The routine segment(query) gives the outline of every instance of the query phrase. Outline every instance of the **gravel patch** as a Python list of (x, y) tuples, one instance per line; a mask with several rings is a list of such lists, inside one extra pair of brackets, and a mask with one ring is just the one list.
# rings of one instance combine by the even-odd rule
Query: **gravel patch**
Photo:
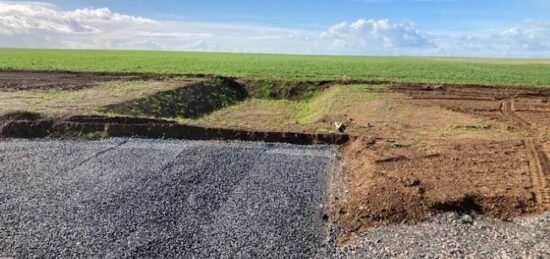
[(463, 215), (456, 213), (448, 213), (434, 216), (427, 222), (412, 226), (406, 226), (398, 225), (373, 229), (362, 234), (355, 240), (346, 246), (338, 249), (335, 257), (346, 258), (472, 258), (550, 258), (550, 213), (518, 219), (512, 222), (505, 222), (487, 219), (476, 219), (468, 215)]
[(243, 258), (272, 257), (319, 257), (327, 254), (323, 244), (327, 237), (326, 227), (322, 219), (322, 206), (325, 202), (328, 176), (335, 158), (336, 146), (298, 146), (278, 144), (178, 141), (166, 140), (112, 139), (99, 141), (19, 140), (0, 142), (0, 211), (0, 256), (31, 257), (90, 257), (113, 258), (136, 257), (181, 257), (188, 258), (237, 257)]

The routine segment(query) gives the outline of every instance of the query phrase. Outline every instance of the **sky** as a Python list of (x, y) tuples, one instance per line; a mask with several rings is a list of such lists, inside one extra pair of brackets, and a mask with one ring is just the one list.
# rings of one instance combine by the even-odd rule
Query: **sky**
[(56, 0), (35, 2), (23, 1), (0, 1), (0, 47), (61, 48), (166, 50), (306, 54), (355, 55), (467, 56), (508, 57), (550, 57), (550, 0), (304, 0), (300, 1), (282, 0), (160, 0), (148, 1), (126, 0)]

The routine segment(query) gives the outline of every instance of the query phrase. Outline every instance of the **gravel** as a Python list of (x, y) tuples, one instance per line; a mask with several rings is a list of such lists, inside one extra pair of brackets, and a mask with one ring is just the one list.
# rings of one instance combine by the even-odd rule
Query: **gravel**
[(31, 257), (93, 257), (110, 258), (133, 257), (192, 257), (196, 258), (229, 257), (247, 258), (268, 257), (318, 257), (328, 253), (322, 244), (326, 241), (327, 229), (322, 219), (322, 205), (325, 201), (328, 177), (335, 157), (336, 146), (299, 146), (276, 144), (251, 143), (202, 142), (166, 140), (112, 139), (100, 141), (16, 140), (0, 142), (0, 241), (0, 256)]
[(470, 258), (550, 258), (550, 213), (518, 219), (512, 222), (504, 222), (496, 220), (477, 218), (456, 213), (447, 213), (434, 216), (427, 222), (412, 226), (403, 226), (399, 225), (372, 229), (358, 236), (356, 240), (344, 247), (338, 249), (335, 257), (348, 258)]

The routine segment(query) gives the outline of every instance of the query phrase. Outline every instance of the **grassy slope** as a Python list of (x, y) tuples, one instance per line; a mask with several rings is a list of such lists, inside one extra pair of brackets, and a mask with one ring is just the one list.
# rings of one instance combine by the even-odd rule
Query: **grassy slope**
[[(315, 130), (319, 132), (326, 132), (333, 131), (332, 122), (335, 119), (343, 119), (342, 114), (350, 114), (376, 98), (378, 94), (371, 91), (372, 87), (365, 85), (349, 85), (347, 86), (336, 86), (324, 91), (315, 93), (313, 97), (302, 100), (274, 100), (253, 98), (236, 105), (219, 110), (202, 118), (187, 121), (198, 125), (211, 126), (218, 126), (251, 129), (282, 130), (297, 130), (304, 129)], [(363, 115), (370, 112), (364, 111)], [(330, 122), (325, 121), (327, 118)], [(331, 118), (335, 116), (339, 118)]]
[(46, 50), (0, 49), (0, 69), (66, 70), (87, 71), (111, 71), (167, 73), (199, 73), (241, 77), (255, 79), (335, 80), (342, 79), (379, 80), (439, 83), (456, 83), (494, 85), (534, 86), (550, 86), (550, 60), (502, 59), (465, 59), (405, 57), (353, 57), (331, 56), (307, 56), (209, 53), (132, 51), (66, 50)]

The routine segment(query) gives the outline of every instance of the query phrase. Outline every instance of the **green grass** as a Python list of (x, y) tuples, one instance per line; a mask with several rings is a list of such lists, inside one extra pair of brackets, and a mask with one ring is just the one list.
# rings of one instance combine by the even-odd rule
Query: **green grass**
[(256, 79), (281, 80), (382, 80), (416, 82), (522, 86), (550, 86), (550, 59), (491, 59), (412, 57), (368, 57), (277, 55), (175, 52), (133, 51), (72, 50), (0, 49), (0, 69), (63, 70), (89, 71), (140, 72), (162, 73), (211, 74)]
[(298, 114), (298, 122), (305, 124), (314, 123), (323, 119), (323, 117), (340, 112), (344, 113), (354, 109), (357, 104), (370, 101), (375, 99), (377, 95), (371, 91), (369, 87), (364, 85), (351, 85), (349, 86), (339, 86), (331, 88), (303, 103), (303, 105)]
[(362, 105), (377, 98), (378, 94), (372, 91), (370, 86), (364, 85), (351, 85), (347, 86), (336, 86), (324, 91), (318, 91), (310, 97), (300, 100), (272, 99), (252, 98), (233, 106), (228, 107), (214, 112), (204, 117), (189, 121), (204, 125), (211, 125), (242, 128), (263, 128), (272, 129), (291, 128), (295, 129), (312, 127), (319, 131), (328, 131), (332, 130), (332, 124), (323, 121), (327, 116), (347, 114), (355, 110)]

